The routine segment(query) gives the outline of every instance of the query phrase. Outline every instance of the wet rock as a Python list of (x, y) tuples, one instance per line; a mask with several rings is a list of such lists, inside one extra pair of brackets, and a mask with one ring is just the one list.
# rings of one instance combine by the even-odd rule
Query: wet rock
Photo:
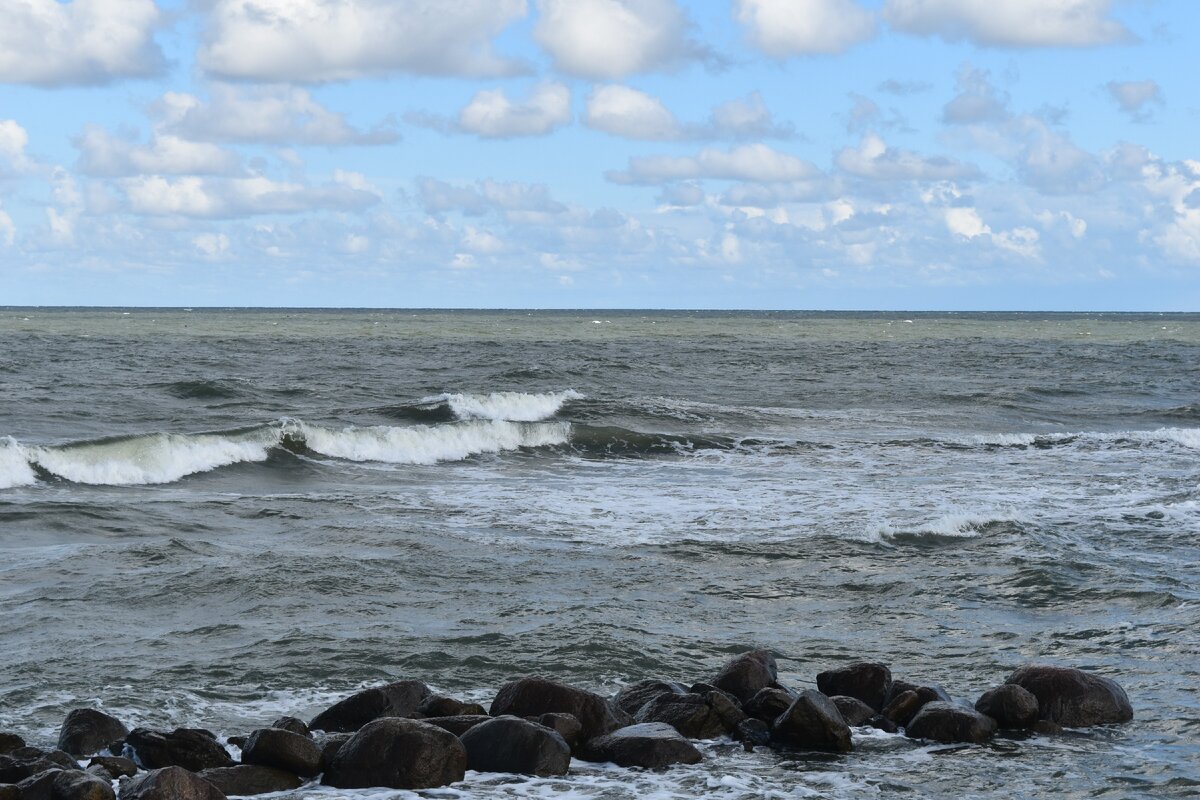
[(997, 727), (995, 720), (970, 708), (942, 701), (935, 701), (926, 704), (920, 709), (906, 727), (906, 735), (911, 738), (932, 740), (941, 743), (981, 743), (993, 737)]
[(462, 716), (440, 717), (425, 718), (422, 721), (448, 731), (457, 736), (461, 736), (473, 727), (494, 718), (488, 715), (464, 715)]
[(427, 698), (418, 706), (417, 712), (426, 717), (440, 717), (478, 715), (485, 715), (486, 711), (483, 706), (476, 703), (467, 703), (448, 697), (435, 695)]
[(21, 800), (114, 800), (115, 794), (109, 781), (80, 770), (60, 770), (56, 769), (43, 772), (22, 781), (17, 785)]
[(354, 735), (347, 733), (336, 733), (332, 734), (327, 734), (317, 741), (317, 743), (321, 750), (320, 772), (327, 772), (329, 765), (340, 749)]
[(571, 758), (571, 749), (563, 737), (550, 728), (512, 716), (504, 716), (491, 719), (468, 730), (460, 739), (467, 754), (467, 768), (475, 771), (524, 774), (542, 776), (566, 775)]
[(635, 717), (640, 709), (647, 703), (664, 694), (686, 694), (687, 690), (680, 684), (651, 679), (641, 681), (621, 689), (613, 699), (614, 704), (620, 709), (630, 715)]
[(313, 740), (301, 735), (279, 728), (265, 728), (253, 732), (246, 742), (242, 752), (242, 763), (276, 768), (305, 777), (311, 777), (320, 773), (321, 750)]
[(21, 737), (13, 733), (0, 732), (0, 755), (7, 754), (14, 750), (24, 747), (25, 743)]
[(795, 695), (781, 688), (764, 688), (742, 704), (743, 711), (749, 716), (766, 722), (771, 723), (787, 710), (796, 699)]
[(744, 653), (732, 659), (725, 664), (712, 682), (715, 687), (731, 693), (739, 702), (745, 703), (763, 689), (775, 686), (777, 679), (777, 665), (774, 657), (768, 650), (760, 649)]
[(771, 740), (770, 726), (765, 721), (748, 716), (737, 728), (732, 735), (734, 739), (742, 743), (746, 751), (752, 752), (755, 746), (767, 746)]
[(298, 718), (288, 716), (284, 716), (274, 722), (271, 727), (288, 731), (300, 735), (311, 738), (312, 735), (308, 725)]
[(118, 756), (93, 756), (89, 762), (89, 767), (94, 766), (99, 766), (105, 769), (114, 779), (119, 777), (128, 776), (133, 776), (138, 770), (137, 765), (130, 759)]
[(894, 722), (881, 714), (878, 714), (867, 720), (866, 725), (885, 732), (894, 734), (898, 732), (899, 728)]
[(742, 709), (739, 703), (725, 692), (718, 690), (706, 692), (703, 697), (714, 713), (720, 720), (726, 732), (732, 734), (748, 716)]
[(861, 725), (866, 725), (868, 720), (875, 715), (875, 710), (861, 700), (856, 697), (847, 697), (842, 693), (829, 698), (837, 708), (838, 712), (850, 727)]
[(589, 740), (581, 750), (581, 759), (594, 762), (611, 762), (624, 767), (641, 767), (649, 769), (662, 769), (677, 763), (692, 764), (697, 763), (703, 759), (699, 751), (672, 727), (664, 723), (639, 723)]
[(16, 785), (10, 784), (0, 784), (0, 800), (21, 800), (21, 791)]
[(228, 736), (226, 740), (227, 744), (241, 749), (244, 747), (248, 737), (239, 735), (235, 735), (231, 736)]
[(896, 697), (906, 691), (915, 691), (923, 703), (938, 701), (952, 702), (952, 698), (938, 684), (918, 684), (902, 679), (894, 679), (884, 703), (885, 707), (891, 703)]
[(386, 787), (400, 789), (419, 789), (439, 787), (462, 780), (465, 774), (467, 757), (465, 749), (457, 737), (442, 728), (420, 721), (397, 718), (382, 718), (366, 724), (338, 750), (322, 780), (324, 784), (340, 788)]
[(726, 733), (726, 726), (721, 718), (703, 696), (696, 694), (682, 694), (667, 693), (658, 696), (644, 705), (639, 711), (635, 719), (638, 723), (657, 722), (668, 724), (685, 737), (695, 739), (710, 739)]
[(569, 713), (576, 717), (583, 727), (583, 738), (587, 740), (607, 733), (630, 723), (632, 719), (608, 700), (594, 693), (554, 681), (538, 677), (527, 677), (507, 684), (501, 688), (491, 706), (489, 713), (493, 716), (509, 715), (521, 717), (536, 716), (546, 713)]
[(375, 719), (390, 717), (407, 717), (415, 713), (421, 704), (432, 693), (423, 682), (410, 680), (391, 683), (385, 686), (367, 689), (347, 697), (316, 716), (309, 724), (309, 729), (333, 732), (353, 732)]
[(573, 752), (582, 740), (582, 725), (573, 715), (564, 713), (548, 713), (535, 717), (527, 718), (556, 732), (567, 742)]
[(1133, 711), (1125, 691), (1113, 680), (1076, 669), (1041, 665), (1027, 665), (1017, 669), (1005, 682), (1018, 685), (1035, 695), (1039, 705), (1039, 718), (1067, 727), (1079, 727), (1128, 722), (1133, 718)]
[(57, 769), (79, 770), (78, 764), (69, 756), (61, 751), (45, 751), (32, 747), (24, 746), (11, 751), (6, 755), (0, 756), (0, 784), (15, 784), (44, 771)]
[(86, 772), (109, 783), (116, 779), (116, 777), (101, 765), (90, 765), (85, 768)]
[(77, 756), (91, 755), (105, 749), (110, 742), (126, 737), (129, 732), (125, 725), (114, 717), (98, 710), (89, 708), (71, 710), (67, 716), (60, 730), (58, 741), (58, 749)]
[(119, 800), (226, 800), (226, 795), (208, 781), (181, 767), (170, 766), (141, 774), (122, 784), (119, 793)]
[(1028, 729), (1039, 719), (1039, 705), (1037, 697), (1017, 684), (1005, 684), (985, 692), (975, 703), (976, 710), (994, 719), (1001, 729)]
[(1063, 733), (1064, 729), (1060, 724), (1047, 720), (1038, 720), (1033, 723), (1030, 729), (1035, 733), (1043, 735), (1057, 735)]
[(917, 691), (909, 690), (894, 697), (883, 710), (882, 715), (893, 722), (900, 726), (906, 726), (925, 703), (921, 699)]
[(772, 729), (772, 739), (783, 745), (796, 748), (846, 753), (852, 750), (850, 730), (837, 707), (828, 697), (818, 691), (806, 690), (801, 693), (787, 710), (775, 720)]
[(287, 791), (300, 787), (304, 782), (302, 778), (288, 771), (272, 767), (253, 764), (241, 764), (237, 766), (208, 769), (199, 773), (199, 777), (209, 782), (225, 795), (245, 796)]
[(199, 729), (180, 728), (169, 733), (136, 727), (126, 738), (126, 746), (132, 751), (137, 762), (148, 769), (157, 769), (172, 766), (177, 766), (193, 772), (209, 768), (233, 766), (234, 762), (227, 751), (217, 742), (210, 732)]
[(873, 662), (856, 662), (848, 666), (819, 673), (817, 677), (817, 685), (820, 692), (830, 697), (838, 695), (853, 697), (861, 700), (877, 712), (881, 712), (892, 685), (892, 677), (887, 665)]

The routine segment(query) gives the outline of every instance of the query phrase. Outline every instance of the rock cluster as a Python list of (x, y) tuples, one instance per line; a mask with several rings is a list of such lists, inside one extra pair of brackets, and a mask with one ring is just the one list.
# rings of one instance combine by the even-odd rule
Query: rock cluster
[[(228, 742), (241, 749), (238, 762), (212, 732), (194, 727), (163, 731), (139, 727), (130, 730), (117, 718), (93, 709), (74, 709), (64, 721), (56, 750), (32, 748), (17, 734), (0, 732), (0, 800), (212, 800), (293, 790), (311, 781), (338, 788), (428, 789), (460, 782), (467, 770), (547, 776), (566, 775), (574, 758), (651, 770), (696, 763), (705, 758), (691, 740), (730, 737), (744, 746), (845, 753), (853, 749), (852, 727), (870, 726), (916, 739), (942, 743), (983, 743), (1001, 730), (1052, 733), (1062, 729), (1127, 722), (1134, 716), (1126, 693), (1113, 680), (1070, 668), (1027, 664), (971, 704), (955, 702), (939, 687), (895, 679), (884, 663), (859, 662), (818, 673), (815, 689), (796, 690), (779, 684), (775, 658), (766, 650), (756, 650), (733, 657), (709, 682), (687, 684), (650, 679), (627, 686), (611, 698), (542, 677), (525, 677), (502, 686), (489, 708), (434, 694), (420, 681), (406, 680), (354, 693), (306, 722), (289, 716)], [(77, 758), (92, 756), (85, 769)]]

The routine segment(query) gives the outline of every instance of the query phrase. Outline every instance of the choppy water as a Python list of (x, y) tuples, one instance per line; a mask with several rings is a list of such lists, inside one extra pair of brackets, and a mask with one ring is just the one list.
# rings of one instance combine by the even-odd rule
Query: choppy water
[(956, 696), (972, 699), (1029, 658), (1096, 669), (1125, 685), (1138, 715), (1131, 726), (962, 749), (927, 747), (879, 733), (857, 737), (853, 756), (746, 754), (728, 743), (709, 743), (707, 763), (656, 775), (582, 765), (565, 781), (470, 775), (466, 787), (437, 797), (1017, 797), (1200, 796), (1200, 548), (1200, 315), (931, 315), (847, 314), (88, 311), (0, 309), (0, 460), (0, 726), (52, 739), (66, 709), (96, 703), (133, 722), (201, 724), (235, 734), (290, 713), (306, 717), (348, 689), (394, 677), (419, 677), (446, 691), (485, 700), (507, 678), (536, 671), (604, 691), (643, 677), (702, 679), (730, 654), (755, 645), (777, 649), (785, 682), (810, 686), (817, 671), (862, 657), (888, 661), (898, 676), (939, 682)]

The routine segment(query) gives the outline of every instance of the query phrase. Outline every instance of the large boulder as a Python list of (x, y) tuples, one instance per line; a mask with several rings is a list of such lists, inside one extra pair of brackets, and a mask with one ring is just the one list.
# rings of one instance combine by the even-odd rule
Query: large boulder
[(774, 657), (768, 650), (760, 649), (744, 653), (728, 661), (722, 668), (712, 682), (714, 686), (731, 694), (743, 703), (749, 700), (762, 689), (775, 686), (777, 681), (777, 665)]
[(528, 721), (535, 722), (557, 732), (567, 743), (573, 752), (582, 740), (582, 725), (573, 715), (562, 713), (547, 713), (536, 717), (527, 717)]
[(24, 747), (26, 742), (18, 735), (6, 732), (0, 732), (0, 755), (6, 754), (14, 750)]
[(924, 703), (938, 701), (951, 702), (952, 698), (946, 693), (942, 687), (936, 684), (919, 684), (900, 678), (893, 678), (892, 684), (884, 703), (884, 708), (888, 705), (897, 697), (906, 691), (912, 691), (916, 692), (923, 705)]
[(242, 750), (242, 763), (276, 768), (305, 777), (311, 777), (320, 773), (321, 755), (321, 748), (310, 738), (279, 728), (265, 728), (254, 731), (247, 740)]
[(767, 687), (760, 690), (742, 705), (743, 711), (749, 716), (771, 724), (776, 718), (789, 708), (796, 698), (795, 694), (782, 688)]
[(772, 729), (773, 740), (788, 747), (846, 753), (852, 751), (851, 732), (836, 705), (824, 694), (811, 690), (804, 690), (795, 700), (788, 709), (775, 720)]
[(226, 800), (226, 795), (208, 781), (181, 767), (171, 766), (141, 774), (122, 784), (119, 793), (119, 800)]
[(571, 759), (571, 749), (563, 737), (550, 728), (512, 716), (501, 716), (473, 727), (459, 738), (467, 754), (467, 768), (475, 771), (511, 773), (545, 776), (566, 775)]
[(425, 717), (440, 717), (474, 715), (483, 715), (487, 713), (481, 704), (469, 703), (441, 695), (431, 695), (418, 706), (417, 712)]
[(382, 787), (413, 790), (440, 787), (462, 780), (465, 774), (467, 758), (463, 745), (455, 735), (439, 727), (420, 721), (391, 717), (376, 720), (365, 725), (348, 741), (342, 745), (323, 776), (322, 782), (327, 785), (342, 788)]
[(866, 725), (877, 713), (869, 706), (859, 699), (842, 695), (837, 695), (829, 698), (838, 710), (846, 724), (852, 727)]
[(180, 728), (169, 733), (136, 727), (125, 739), (125, 745), (133, 752), (135, 760), (144, 767), (151, 770), (172, 766), (176, 766), (195, 772), (210, 768), (231, 766), (235, 763), (229, 754), (207, 730)]
[(16, 784), (25, 779), (48, 770), (56, 769), (79, 770), (78, 765), (72, 757), (61, 751), (45, 751), (35, 747), (22, 746), (0, 757), (0, 784)]
[(492, 716), (510, 715), (519, 717), (538, 716), (545, 713), (569, 713), (576, 717), (583, 727), (583, 738), (587, 740), (610, 732), (632, 721), (628, 716), (605, 698), (594, 693), (551, 680), (538, 677), (527, 677), (504, 685), (500, 690), (491, 705), (490, 712)]
[(203, 770), (198, 776), (209, 782), (224, 794), (234, 796), (246, 796), (293, 790), (301, 786), (304, 782), (302, 778), (290, 772), (272, 767), (250, 764), (240, 764), (235, 766)]
[(649, 769), (661, 769), (677, 763), (694, 764), (704, 759), (701, 753), (672, 727), (664, 723), (639, 723), (590, 740), (581, 748), (580, 757), (591, 762), (611, 762), (624, 767), (641, 767)]
[(882, 716), (900, 726), (906, 726), (925, 703), (917, 691), (908, 690), (894, 697), (883, 709)]
[(46, 771), (25, 779), (17, 784), (20, 794), (21, 800), (114, 800), (115, 794), (109, 781), (83, 771), (54, 769)]
[(58, 749), (77, 756), (91, 755), (105, 749), (109, 743), (124, 738), (129, 732), (125, 725), (117, 718), (95, 709), (84, 708), (73, 710), (68, 714), (60, 730), (58, 741)]
[(307, 724), (301, 720), (297, 718), (289, 716), (284, 716), (272, 723), (271, 727), (280, 729), (311, 738), (312, 734)]
[(444, 717), (431, 717), (420, 720), (428, 724), (434, 725), (450, 732), (457, 736), (461, 736), (473, 727), (494, 718), (485, 714), (483, 715), (467, 715)]
[(406, 680), (364, 690), (347, 697), (316, 716), (309, 724), (309, 729), (333, 732), (354, 732), (369, 722), (383, 717), (409, 717), (416, 713), (421, 704), (431, 693), (430, 688), (420, 681)]
[(635, 717), (641, 708), (649, 702), (664, 694), (686, 694), (687, 690), (681, 684), (651, 679), (647, 679), (622, 688), (613, 699), (614, 704), (620, 709), (630, 715)]
[(1133, 718), (1133, 711), (1125, 691), (1113, 680), (1076, 669), (1041, 665), (1027, 665), (1017, 669), (1005, 683), (1019, 685), (1035, 696), (1039, 705), (1039, 717), (1066, 727), (1078, 727), (1127, 722)]
[(315, 741), (321, 751), (320, 771), (323, 773), (327, 771), (330, 764), (342, 746), (353, 737), (354, 734), (346, 733), (335, 733), (331, 734), (325, 734)]
[(995, 720), (973, 709), (950, 702), (935, 701), (924, 705), (906, 726), (905, 733), (909, 738), (930, 740), (941, 743), (983, 743), (993, 736), (997, 728)]
[(986, 691), (975, 703), (976, 710), (994, 719), (1001, 729), (1028, 729), (1039, 719), (1039, 703), (1037, 697), (1027, 690), (1016, 684), (1006, 684)]
[[(706, 697), (698, 694), (684, 694), (664, 693), (644, 704), (638, 712), (635, 718), (638, 723), (659, 722), (669, 724), (685, 737), (693, 739), (711, 739), (726, 733), (729, 729), (720, 715)], [(722, 695), (714, 692), (709, 695), (714, 695), (729, 703)]]
[(820, 692), (830, 697), (839, 695), (857, 698), (865, 703), (877, 712), (882, 710), (892, 684), (892, 678), (889, 668), (884, 664), (872, 662), (857, 662), (847, 666), (822, 672), (817, 675), (817, 685)]

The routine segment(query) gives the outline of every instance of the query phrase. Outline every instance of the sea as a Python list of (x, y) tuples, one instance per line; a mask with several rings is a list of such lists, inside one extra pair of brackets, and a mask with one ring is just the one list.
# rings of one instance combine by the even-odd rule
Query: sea
[(413, 677), (450, 696), (487, 703), (505, 681), (537, 673), (607, 694), (639, 679), (706, 680), (733, 654), (761, 646), (777, 653), (781, 683), (812, 689), (818, 672), (860, 660), (885, 661), (896, 677), (932, 683), (968, 704), (1027, 661), (1074, 666), (1116, 679), (1131, 696), (1133, 723), (1046, 736), (1001, 736), (985, 746), (932, 745), (869, 729), (856, 730), (852, 755), (747, 751), (729, 740), (703, 741), (704, 762), (655, 773), (577, 762), (563, 779), (469, 773), (464, 783), (423, 793), (307, 788), (280, 797), (431, 798), (1184, 798), (1200, 793), (1200, 314), (1165, 314), (119, 309), (0, 308), (0, 728), (51, 746), (67, 710), (97, 706), (135, 725), (205, 727), (221, 735), (244, 734), (285, 714), (307, 718), (357, 688)]

